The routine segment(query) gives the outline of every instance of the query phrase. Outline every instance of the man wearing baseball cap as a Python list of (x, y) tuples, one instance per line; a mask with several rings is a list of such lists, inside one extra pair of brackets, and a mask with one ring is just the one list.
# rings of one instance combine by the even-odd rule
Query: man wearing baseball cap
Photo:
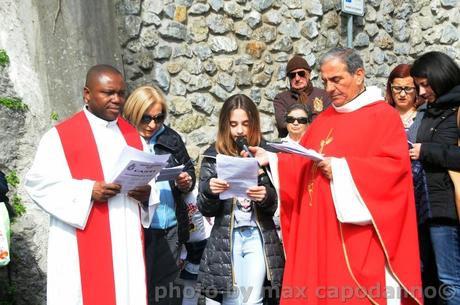
[(308, 112), (308, 117), (312, 120), (321, 112), (330, 105), (330, 99), (326, 92), (322, 89), (317, 88), (313, 86), (310, 80), (310, 73), (312, 69), (304, 58), (298, 55), (296, 55), (288, 61), (286, 68), (286, 74), (290, 82), (290, 90), (284, 91), (280, 93), (275, 97), (274, 102), (275, 116), (279, 137), (284, 137), (288, 134), (286, 127), (286, 111), (289, 106), (295, 103), (300, 103), (306, 105)]

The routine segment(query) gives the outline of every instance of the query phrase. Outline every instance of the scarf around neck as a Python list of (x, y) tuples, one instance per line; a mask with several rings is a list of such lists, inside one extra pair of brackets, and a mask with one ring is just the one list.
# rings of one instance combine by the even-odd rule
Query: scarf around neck
[(310, 80), (309, 80), (307, 85), (302, 89), (298, 90), (294, 89), (291, 87), (291, 91), (297, 94), (298, 96), (298, 102), (304, 105), (311, 104), (311, 101), (308, 100), (309, 95), (310, 95), (313, 90), (313, 86)]

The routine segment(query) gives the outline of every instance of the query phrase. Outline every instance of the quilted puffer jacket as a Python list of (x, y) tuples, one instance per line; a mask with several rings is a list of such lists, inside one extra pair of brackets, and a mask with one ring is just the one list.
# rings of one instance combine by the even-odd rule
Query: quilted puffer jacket
[[(215, 217), (213, 228), (201, 260), (198, 278), (199, 288), (203, 294), (208, 295), (232, 291), (234, 287), (231, 247), (231, 240), (233, 221), (233, 211), (235, 204), (235, 199), (220, 200), (218, 196), (212, 193), (209, 187), (209, 179), (217, 177), (216, 168), (216, 150), (214, 144), (205, 151), (200, 170), (199, 193), (197, 200), (198, 208), (204, 216)], [(284, 267), (284, 254), (281, 243), (277, 234), (273, 220), (273, 215), (277, 207), (277, 195), (267, 176), (259, 176), (259, 185), (265, 185), (267, 189), (267, 196), (262, 202), (255, 204), (255, 210), (258, 227), (262, 234), (267, 272), (267, 280), (270, 284), (272, 289), (280, 289)]]

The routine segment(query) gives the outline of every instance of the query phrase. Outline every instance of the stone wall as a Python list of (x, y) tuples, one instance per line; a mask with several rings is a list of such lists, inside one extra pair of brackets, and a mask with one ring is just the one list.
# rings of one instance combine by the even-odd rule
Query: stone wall
[[(295, 54), (301, 54), (314, 69), (312, 78), (315, 86), (322, 86), (318, 76), (318, 61), (322, 53), (335, 46), (346, 46), (346, 32), (347, 16), (341, 13), (339, 0), (224, 0), (195, 1), (191, 0), (122, 0), (117, 3), (122, 22), (120, 39), (123, 49), (123, 60), (126, 76), (131, 88), (144, 84), (155, 84), (165, 91), (169, 101), (172, 126), (184, 135), (192, 155), (196, 158), (215, 138), (217, 116), (223, 101), (231, 95), (242, 92), (251, 97), (257, 104), (261, 112), (262, 130), (267, 139), (275, 137), (273, 101), (276, 94), (287, 87), (285, 68), (288, 59)], [(383, 88), (388, 74), (395, 65), (404, 62), (408, 63), (424, 52), (431, 50), (441, 50), (460, 60), (459, 30), (460, 14), (457, 0), (422, 0), (418, 1), (394, 0), (372, 0), (366, 1), (365, 16), (354, 18), (353, 46), (359, 50), (365, 62), (368, 84), (375, 84)]]

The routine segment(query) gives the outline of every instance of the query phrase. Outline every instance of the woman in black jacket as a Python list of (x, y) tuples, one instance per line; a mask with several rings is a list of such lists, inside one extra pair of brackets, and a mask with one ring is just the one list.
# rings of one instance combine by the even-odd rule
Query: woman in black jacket
[[(425, 102), (421, 103), (421, 99), (418, 98), (414, 78), (410, 75), (411, 65), (407, 64), (398, 64), (391, 72), (388, 78), (385, 97), (387, 102), (398, 111), (402, 122), (406, 132), (407, 138), (409, 143), (415, 143), (418, 129), (425, 113), (427, 107)], [(425, 172), (422, 163), (418, 160), (412, 160), (411, 164), (414, 188), (414, 193), (417, 215), (418, 235), (421, 265), (422, 284), (424, 288), (438, 287), (437, 277), (430, 237), (429, 228), (426, 221), (430, 216), (430, 209), (428, 199), (428, 191)], [(436, 304), (437, 301), (434, 295), (427, 293), (424, 295), (425, 305)]]
[(263, 170), (259, 170), (258, 185), (247, 189), (247, 198), (235, 198), (220, 200), (218, 195), (229, 188), (228, 183), (217, 177), (216, 166), (216, 154), (221, 154), (237, 157), (241, 154), (235, 142), (237, 137), (245, 137), (250, 146), (263, 145), (260, 128), (259, 113), (254, 103), (245, 95), (237, 94), (227, 99), (221, 110), (219, 118), (217, 141), (208, 148), (204, 154), (201, 166), (200, 176), (199, 193), (197, 200), (198, 207), (204, 216), (215, 217), (214, 225), (200, 265), (198, 280), (202, 293), (208, 296), (221, 295), (223, 304), (262, 304), (264, 297), (264, 284), (269, 282), (274, 291), (279, 291), (281, 284), (284, 265), (284, 257), (282, 247), (273, 222), (273, 215), (277, 207), (277, 197), (276, 192), (268, 177)]
[(434, 252), (438, 276), (442, 289), (445, 294), (440, 296), (446, 300), (446, 304), (460, 304), (460, 230), (453, 184), (447, 170), (460, 171), (460, 147), (458, 147), (459, 131), (457, 120), (460, 103), (460, 68), (452, 58), (442, 52), (430, 52), (423, 55), (414, 62), (411, 72), (420, 95), (427, 103), (427, 109), (417, 133), (417, 142), (409, 152), (411, 159), (421, 161), (426, 174), (431, 217), (428, 221), (431, 240)]
[(164, 96), (158, 88), (146, 86), (135, 89), (127, 100), (124, 109), (124, 117), (137, 128), (144, 142), (144, 150), (157, 155), (164, 154), (171, 154), (167, 167), (173, 167), (181, 165), (185, 166), (183, 170), (175, 180), (156, 182), (154, 187), (159, 194), (160, 202), (154, 213), (150, 226), (144, 232), (148, 295), (149, 305), (156, 304), (180, 304), (179, 286), (174, 287), (179, 273), (179, 256), (181, 247), (189, 238), (189, 224), (187, 208), (183, 195), (193, 190), (196, 181), (193, 163), (190, 158), (183, 141), (178, 133), (164, 124), (167, 112), (167, 108)]

